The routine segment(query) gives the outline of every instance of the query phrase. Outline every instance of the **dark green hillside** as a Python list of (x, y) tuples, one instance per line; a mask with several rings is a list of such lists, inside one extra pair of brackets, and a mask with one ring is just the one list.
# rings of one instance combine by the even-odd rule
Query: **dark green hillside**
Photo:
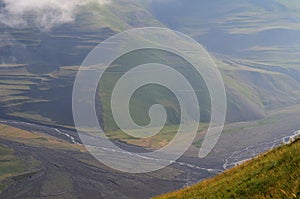
[[(105, 130), (117, 130), (117, 127), (113, 120), (111, 112), (111, 103), (110, 105), (112, 91), (119, 78), (129, 70), (136, 66), (143, 64), (155, 62), (158, 63), (171, 66), (185, 76), (190, 82), (196, 92), (201, 110), (201, 122), (209, 122), (210, 118), (210, 100), (207, 88), (201, 76), (195, 72), (192, 66), (183, 59), (177, 56), (167, 52), (154, 50), (148, 49), (150, 50), (143, 50), (132, 52), (123, 56), (116, 60), (103, 76), (103, 78), (100, 82), (99, 87), (99, 95), (101, 99), (103, 110), (102, 117), (104, 121)], [(155, 104), (162, 104), (166, 109), (168, 116), (167, 125), (175, 125), (180, 123), (180, 108), (177, 100), (173, 93), (166, 88), (156, 85), (147, 85), (137, 90), (137, 91), (132, 98), (130, 108), (133, 119), (140, 125), (147, 125), (150, 121), (148, 113), (150, 107)]]

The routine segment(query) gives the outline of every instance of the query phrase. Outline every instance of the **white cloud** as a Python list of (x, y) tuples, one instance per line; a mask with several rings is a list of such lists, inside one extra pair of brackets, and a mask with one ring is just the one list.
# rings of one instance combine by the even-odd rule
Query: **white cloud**
[[(108, 3), (108, 0), (3, 0), (5, 6), (0, 12), (0, 22), (14, 28), (18, 27), (20, 28), (28, 26), (36, 26), (42, 29), (48, 30), (57, 25), (73, 22), (75, 19), (77, 12), (77, 8), (81, 6), (86, 5), (90, 3), (94, 3), (103, 4)], [(25, 15), (30, 17), (24, 17)]]

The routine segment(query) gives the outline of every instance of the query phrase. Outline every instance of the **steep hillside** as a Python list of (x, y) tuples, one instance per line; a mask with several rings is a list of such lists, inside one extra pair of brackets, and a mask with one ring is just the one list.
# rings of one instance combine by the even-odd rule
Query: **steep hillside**
[(177, 192), (167, 194), (163, 196), (157, 197), (158, 199), (175, 198), (234, 198), (300, 198), (300, 140), (296, 140), (294, 143), (280, 147), (261, 155), (256, 158), (231, 169), (213, 178), (204, 181), (191, 187), (186, 188)]

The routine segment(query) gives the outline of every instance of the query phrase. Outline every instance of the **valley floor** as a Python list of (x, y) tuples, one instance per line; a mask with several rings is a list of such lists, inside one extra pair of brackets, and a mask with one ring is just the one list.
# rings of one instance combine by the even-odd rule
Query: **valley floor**
[[(110, 169), (101, 164), (85, 151), (80, 145), (72, 144), (45, 134), (26, 131), (4, 125), (0, 125), (0, 151), (1, 155), (0, 166), (0, 198), (94, 198), (146, 198), (182, 187), (187, 183), (188, 176), (182, 170), (171, 167), (158, 172), (141, 175), (132, 175), (118, 172)], [(18, 133), (18, 137), (13, 136)]]

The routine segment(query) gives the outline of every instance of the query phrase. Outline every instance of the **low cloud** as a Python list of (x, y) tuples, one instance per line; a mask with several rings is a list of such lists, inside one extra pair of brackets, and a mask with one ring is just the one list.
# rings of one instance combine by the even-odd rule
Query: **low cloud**
[(55, 26), (67, 23), (70, 23), (74, 21), (80, 7), (92, 3), (96, 3), (102, 5), (110, 2), (107, 0), (64, 0), (66, 1), (58, 0), (0, 0), (0, 4), (3, 3), (3, 6), (0, 11), (0, 23), (7, 25), (13, 28), (23, 28), (29, 26), (35, 26), (45, 30), (48, 30)]

